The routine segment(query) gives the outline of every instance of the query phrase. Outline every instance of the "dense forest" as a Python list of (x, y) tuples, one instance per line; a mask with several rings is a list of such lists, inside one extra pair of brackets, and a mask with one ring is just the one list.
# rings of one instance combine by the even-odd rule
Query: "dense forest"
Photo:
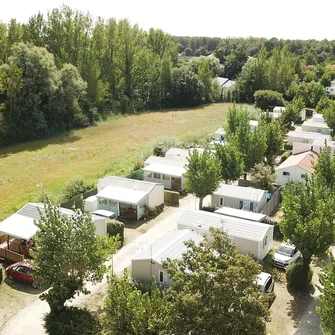
[[(218, 101), (241, 101), (254, 102), (254, 93), (258, 90), (272, 90), (281, 93), (286, 100), (291, 101), (298, 93), (302, 96), (306, 105), (315, 106), (325, 93), (323, 87), (329, 85), (335, 74), (335, 41), (311, 41), (252, 38), (243, 39), (238, 38), (174, 37), (152, 28), (147, 32), (125, 20), (94, 18), (89, 15), (64, 6), (49, 12), (45, 17), (40, 12), (31, 17), (27, 23), (20, 23), (13, 19), (7, 24), (0, 22), (0, 146), (12, 143), (54, 135), (70, 129), (87, 126), (113, 113), (131, 113), (143, 110), (170, 107), (186, 107)], [(223, 93), (215, 79), (218, 75), (237, 80), (237, 90)]]

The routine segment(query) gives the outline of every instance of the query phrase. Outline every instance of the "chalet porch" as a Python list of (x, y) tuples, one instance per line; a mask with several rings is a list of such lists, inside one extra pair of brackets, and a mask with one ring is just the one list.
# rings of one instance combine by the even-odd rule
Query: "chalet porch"
[(34, 242), (32, 241), (28, 241), (21, 240), (17, 238), (11, 238), (10, 236), (6, 235), (0, 235), (0, 258), (2, 258), (8, 260), (12, 262), (17, 262), (22, 261), (26, 258), (31, 258), (29, 252), (29, 250), (34, 248)]

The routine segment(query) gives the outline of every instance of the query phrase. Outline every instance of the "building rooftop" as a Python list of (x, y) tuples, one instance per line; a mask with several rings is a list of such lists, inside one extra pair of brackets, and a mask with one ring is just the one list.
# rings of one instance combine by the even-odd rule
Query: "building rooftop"
[(225, 132), (224, 128), (218, 128), (215, 133), (216, 134), (220, 135), (224, 135), (225, 133)]
[(104, 188), (96, 195), (98, 198), (102, 198), (121, 202), (131, 204), (136, 204), (146, 196), (149, 192), (145, 191), (141, 191), (136, 189), (131, 189), (110, 185)]
[(267, 191), (266, 190), (262, 190), (250, 187), (246, 187), (231, 185), (226, 184), (222, 183), (223, 184), (220, 184), (218, 188), (213, 194), (229, 198), (240, 199), (242, 200), (259, 201)]
[(214, 212), (225, 216), (226, 216), (253, 221), (260, 222), (266, 218), (266, 215), (259, 213), (237, 209), (229, 207), (224, 207), (224, 206), (219, 208)]
[(325, 123), (317, 121), (316, 121), (307, 120), (303, 122), (302, 127), (310, 127), (324, 129), (329, 129), (328, 125)]
[(178, 177), (182, 177), (186, 172), (186, 170), (184, 166), (183, 167), (165, 164), (166, 163), (152, 163), (143, 168), (143, 172), (144, 171), (155, 173), (165, 174), (166, 175)]
[(148, 248), (142, 251), (134, 257), (133, 256), (132, 260), (146, 260), (151, 259), (160, 264), (168, 258), (173, 259), (177, 259), (181, 258), (183, 253), (187, 252), (187, 248), (185, 244), (186, 241), (192, 240), (197, 243), (200, 243), (204, 238), (189, 229), (183, 229), (172, 231), (167, 233), (157, 240)]
[(331, 140), (331, 136), (329, 135), (321, 134), (321, 133), (302, 131), (289, 131), (287, 135), (288, 138), (293, 138), (312, 139), (319, 139), (324, 141), (327, 140)]
[(296, 155), (292, 155), (289, 157), (275, 169), (278, 170), (289, 167), (296, 166), (297, 166), (310, 173), (314, 173), (314, 167), (313, 165), (317, 163), (318, 159), (318, 155), (312, 151), (307, 151)]
[(221, 214), (206, 212), (207, 211), (191, 210), (185, 210), (177, 220), (177, 226), (181, 225), (183, 227), (193, 229), (200, 228), (208, 231), (210, 227), (221, 229), (223, 231), (230, 237), (235, 238), (233, 237), (245, 238), (256, 241), (262, 241), (266, 235), (267, 231), (271, 226), (263, 223), (246, 220), (238, 219), (221, 215)]
[[(99, 184), (105, 187), (110, 185), (113, 186), (130, 190), (135, 190), (147, 192), (149, 193), (150, 192), (156, 187), (157, 183), (126, 178), (122, 177), (112, 176), (105, 176), (104, 178), (100, 179), (99, 178), (98, 184)], [(99, 188), (101, 191), (100, 187)]]
[(229, 79), (227, 78), (222, 77), (218, 77), (216, 78), (219, 83), (220, 86), (224, 85), (228, 80), (229, 82)]

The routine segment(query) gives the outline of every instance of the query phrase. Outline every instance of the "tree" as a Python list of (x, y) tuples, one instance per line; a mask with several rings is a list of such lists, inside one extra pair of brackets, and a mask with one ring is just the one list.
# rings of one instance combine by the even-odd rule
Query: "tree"
[(323, 185), (331, 190), (335, 190), (335, 159), (332, 155), (330, 147), (326, 145), (321, 151), (319, 155), (317, 164), (315, 164), (315, 177), (318, 183), (322, 184)]
[(40, 298), (47, 301), (52, 312), (62, 310), (66, 301), (73, 298), (77, 294), (81, 293), (88, 294), (89, 292), (86, 286), (86, 281), (98, 282), (102, 280), (103, 276), (107, 269), (105, 262), (108, 256), (116, 250), (116, 243), (112, 243), (108, 238), (95, 235), (95, 227), (90, 214), (80, 209), (76, 209), (71, 217), (61, 213), (58, 207), (52, 205), (50, 199), (48, 198), (45, 205), (44, 212), (40, 211), (41, 218), (36, 224), (39, 229), (36, 236), (37, 251), (33, 252), (34, 264), (36, 271), (34, 275), (45, 287), (51, 287), (51, 289), (41, 295)]
[(312, 177), (304, 182), (300, 182), (286, 185), (282, 193), (283, 197), (282, 205), (283, 215), (282, 219), (279, 224), (280, 229), (285, 239), (291, 240), (302, 253), (304, 266), (308, 267), (311, 261), (312, 255), (320, 256), (324, 255), (332, 243), (334, 239), (335, 198), (331, 190), (318, 182), (317, 178)]
[(335, 102), (333, 101), (331, 101), (331, 102), (328, 106), (323, 109), (323, 114), (326, 120), (327, 124), (333, 131), (334, 134), (335, 128)]
[(273, 185), (275, 181), (276, 178), (272, 168), (270, 166), (266, 165), (263, 163), (259, 163), (255, 165), (255, 167), (251, 170), (250, 175), (251, 173), (251, 178), (255, 183), (255, 187), (261, 189), (266, 190), (272, 193), (275, 189)]
[(244, 164), (243, 157), (235, 146), (227, 142), (224, 146), (219, 144), (215, 145), (216, 157), (220, 160), (221, 170), (221, 177), (227, 182), (235, 180), (239, 178), (243, 174), (244, 168)]
[(212, 93), (213, 89), (212, 80), (213, 74), (211, 69), (209, 65), (209, 63), (205, 57), (201, 57), (198, 64), (198, 77), (202, 82), (204, 84), (205, 92), (205, 101), (208, 102), (212, 101)]
[(102, 320), (103, 328), (103, 333), (107, 335), (121, 335), (125, 334), (132, 335), (156, 335), (161, 334), (161, 330), (164, 325), (162, 322), (164, 320), (167, 300), (164, 292), (161, 293), (157, 286), (155, 281), (153, 281), (150, 292), (143, 293), (130, 282), (126, 271), (121, 278), (114, 276), (109, 278), (108, 287), (108, 295), (104, 303), (104, 315)]
[(290, 129), (291, 125), (292, 122), (296, 123), (299, 119), (301, 110), (305, 107), (305, 104), (302, 98), (303, 97), (297, 96), (291, 102), (287, 104), (285, 109), (281, 114), (279, 118), (279, 121), (283, 130), (284, 129), (285, 130)]
[(165, 322), (166, 334), (175, 334), (213, 335), (222, 334), (262, 334), (269, 315), (267, 297), (253, 286), (253, 282), (261, 270), (261, 266), (253, 260), (251, 256), (239, 254), (232, 243), (229, 243), (224, 231), (211, 229), (210, 234), (212, 238), (210, 243), (207, 235), (204, 241), (197, 245), (192, 241), (187, 242), (188, 249), (181, 259), (173, 260), (167, 260), (164, 265), (172, 282), (171, 286), (167, 291), (167, 298), (168, 302)]
[(317, 312), (320, 314), (321, 322), (320, 326), (324, 333), (324, 334), (329, 335), (335, 334), (335, 260), (333, 255), (330, 253), (330, 265), (324, 265), (322, 272), (319, 274), (320, 284), (318, 287), (321, 293), (317, 298), (322, 302), (321, 306), (316, 307)]
[(193, 193), (199, 198), (199, 209), (202, 209), (203, 200), (205, 196), (214, 192), (217, 188), (220, 182), (220, 161), (215, 157), (212, 154), (209, 150), (205, 149), (203, 153), (201, 153), (196, 149), (194, 149), (187, 159), (188, 163), (186, 166), (185, 182), (185, 186), (188, 192)]
[(269, 90), (259, 90), (254, 93), (255, 106), (261, 109), (264, 111), (270, 111), (275, 106), (283, 106), (285, 102), (281, 93)]
[(266, 159), (268, 164), (272, 164), (273, 156), (279, 152), (283, 145), (283, 135), (282, 130), (280, 124), (277, 120), (272, 120), (272, 116), (263, 114), (259, 122), (259, 127), (261, 131), (265, 136), (266, 140), (266, 148), (265, 153)]

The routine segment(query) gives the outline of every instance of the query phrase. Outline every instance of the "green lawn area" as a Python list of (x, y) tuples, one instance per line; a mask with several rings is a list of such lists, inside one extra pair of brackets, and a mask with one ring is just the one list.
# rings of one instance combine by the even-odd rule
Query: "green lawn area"
[(182, 140), (192, 137), (201, 135), (205, 136), (214, 135), (215, 130), (223, 125), (229, 104), (213, 104), (193, 109), (178, 109), (155, 112), (147, 112), (134, 115), (111, 117), (106, 121), (85, 129), (76, 130), (62, 136), (21, 144), (0, 149), (0, 220), (4, 219), (28, 202), (40, 201), (42, 190), (35, 185), (43, 184), (45, 192), (56, 198), (60, 191), (68, 180), (75, 176), (79, 176), (93, 182), (107, 174), (124, 176), (131, 172), (137, 161), (142, 161), (151, 154), (153, 145), (157, 138), (167, 136), (176, 136)]

